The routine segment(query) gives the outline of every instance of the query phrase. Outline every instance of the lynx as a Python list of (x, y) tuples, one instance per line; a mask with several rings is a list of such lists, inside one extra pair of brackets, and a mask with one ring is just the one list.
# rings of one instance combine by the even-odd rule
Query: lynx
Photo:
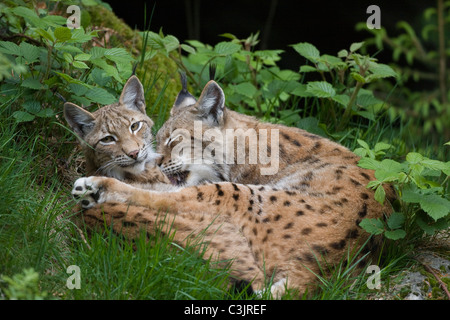
[(69, 125), (77, 136), (86, 160), (86, 170), (88, 175), (97, 175), (111, 177), (148, 188), (155, 188), (171, 184), (168, 180), (155, 165), (158, 155), (154, 150), (153, 144), (154, 138), (152, 132), (153, 121), (147, 116), (144, 98), (144, 91), (142, 85), (136, 76), (132, 76), (127, 82), (124, 87), (118, 103), (103, 107), (92, 113), (70, 102), (66, 102), (64, 106), (64, 115)]
[[(159, 157), (156, 161), (176, 189), (166, 191), (145, 190), (109, 177), (84, 177), (76, 180), (71, 194), (82, 198), (83, 216), (87, 225), (93, 228), (101, 228), (107, 223), (114, 231), (132, 239), (144, 233), (154, 234), (156, 230), (162, 230), (167, 220), (175, 231), (174, 240), (183, 245), (200, 235), (206, 245), (203, 257), (215, 259), (225, 264), (232, 261), (230, 272), (233, 278), (249, 282), (254, 291), (265, 290), (267, 279), (273, 279), (269, 291), (276, 297), (281, 297), (287, 288), (297, 289), (301, 293), (317, 284), (318, 262), (325, 260), (330, 265), (344, 260), (350, 250), (357, 249), (366, 243), (365, 250), (375, 251), (378, 243), (359, 226), (363, 218), (383, 218), (391, 213), (389, 205), (382, 206), (375, 200), (373, 191), (365, 187), (370, 180), (374, 180), (374, 172), (356, 166), (359, 158), (348, 149), (327, 139), (296, 128), (262, 122), (252, 117), (235, 112), (225, 107), (225, 94), (216, 82), (210, 80), (197, 100), (183, 89), (171, 111), (171, 115), (156, 136)], [(268, 155), (276, 151), (277, 171), (271, 174), (261, 174), (261, 170), (270, 167), (271, 163), (250, 163), (250, 156), (255, 145), (250, 143), (252, 131), (258, 139), (264, 134), (268, 144), (264, 148)], [(205, 152), (195, 152), (195, 146), (207, 149), (214, 141), (215, 145), (207, 162), (204, 158)], [(235, 139), (246, 142), (242, 150), (236, 150)], [(394, 198), (393, 189), (386, 187), (387, 198)], [(245, 156), (245, 164), (237, 161), (238, 156)], [(227, 138), (230, 131), (234, 133), (233, 138)], [(211, 132), (216, 133), (215, 139), (210, 138)], [(180, 148), (180, 144), (187, 144), (187, 148)], [(227, 157), (229, 161), (216, 162)], [(225, 137), (222, 141), (216, 137)], [(229, 159), (231, 150), (233, 157)]]

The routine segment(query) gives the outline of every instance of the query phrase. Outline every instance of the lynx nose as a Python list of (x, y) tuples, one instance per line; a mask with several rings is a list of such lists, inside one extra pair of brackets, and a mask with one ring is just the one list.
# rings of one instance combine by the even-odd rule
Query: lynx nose
[(129, 153), (128, 154), (129, 157), (135, 160), (137, 159), (139, 152), (139, 150), (135, 150), (133, 151), (132, 151)]

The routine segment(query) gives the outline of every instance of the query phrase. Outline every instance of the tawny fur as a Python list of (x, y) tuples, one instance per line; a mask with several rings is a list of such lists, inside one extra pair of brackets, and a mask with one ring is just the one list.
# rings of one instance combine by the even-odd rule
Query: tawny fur
[[(286, 278), (288, 287), (298, 289), (301, 294), (311, 285), (317, 284), (318, 260), (325, 259), (330, 265), (343, 261), (350, 250), (355, 249), (367, 241), (368, 236), (359, 225), (363, 218), (382, 218), (390, 214), (391, 208), (387, 205), (383, 206), (374, 200), (374, 191), (366, 188), (368, 182), (375, 179), (372, 171), (356, 166), (359, 158), (346, 148), (329, 140), (300, 129), (260, 122), (254, 118), (234, 112), (224, 107), (221, 98), (223, 94), (217, 84), (210, 81), (196, 104), (173, 111), (171, 116), (158, 134), (158, 152), (163, 155), (161, 165), (172, 160), (171, 151), (175, 144), (169, 146), (165, 144), (176, 127), (192, 130), (194, 120), (202, 119), (205, 128), (232, 129), (279, 130), (279, 170), (275, 175), (260, 175), (261, 164), (227, 165), (220, 174), (230, 182), (216, 182), (182, 188), (169, 192), (159, 192), (137, 188), (114, 179), (105, 177), (91, 177), (75, 182), (84, 192), (92, 187), (100, 205), (85, 211), (83, 215), (87, 225), (93, 228), (111, 224), (115, 231), (131, 238), (137, 237), (142, 230), (152, 234), (164, 227), (164, 221), (169, 221), (175, 231), (175, 241), (183, 245), (200, 234), (208, 245), (204, 257), (234, 262), (231, 269), (231, 276), (251, 282), (254, 289), (264, 289), (266, 278), (278, 283)], [(214, 111), (215, 120), (205, 116), (205, 106), (211, 106), (211, 99), (215, 99), (220, 109)], [(394, 199), (393, 189), (386, 187), (387, 199)], [(371, 239), (366, 249), (376, 250), (376, 242)], [(154, 222), (165, 214), (169, 215), (159, 225)], [(268, 142), (268, 150), (276, 149)]]

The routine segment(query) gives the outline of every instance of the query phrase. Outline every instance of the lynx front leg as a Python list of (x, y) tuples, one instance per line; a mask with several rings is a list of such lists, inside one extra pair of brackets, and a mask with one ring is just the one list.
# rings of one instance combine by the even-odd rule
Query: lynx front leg
[(82, 208), (87, 209), (92, 208), (94, 205), (106, 202), (126, 202), (129, 196), (133, 191), (134, 188), (113, 178), (90, 176), (92, 177), (85, 177), (77, 179), (71, 192), (74, 198), (81, 199), (81, 204)]

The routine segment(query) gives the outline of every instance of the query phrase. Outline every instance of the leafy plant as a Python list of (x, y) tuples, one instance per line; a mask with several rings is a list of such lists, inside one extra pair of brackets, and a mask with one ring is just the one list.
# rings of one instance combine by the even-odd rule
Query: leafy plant
[(427, 234), (432, 235), (437, 231), (448, 228), (450, 219), (450, 205), (448, 189), (450, 170), (450, 161), (446, 162), (430, 159), (416, 152), (411, 152), (406, 155), (406, 161), (402, 162), (386, 159), (380, 161), (375, 158), (385, 153), (381, 150), (389, 149), (391, 145), (384, 143), (377, 144), (374, 150), (370, 150), (367, 144), (363, 141), (357, 141), (363, 147), (355, 150), (362, 157), (358, 164), (362, 168), (375, 170), (375, 180), (368, 183), (367, 187), (375, 190), (375, 199), (383, 205), (386, 196), (384, 186), (391, 183), (395, 188), (399, 196), (401, 212), (394, 212), (385, 223), (380, 219), (364, 219), (361, 223), (361, 227), (373, 234), (383, 234), (388, 238), (396, 240), (408, 235), (404, 229), (407, 223), (413, 227), (417, 226)]
[(39, 288), (39, 274), (32, 269), (24, 269), (22, 273), (13, 275), (12, 277), (4, 276), (0, 277), (0, 283), (3, 282), (6, 284), (0, 292), (3, 291), (7, 299), (16, 300), (41, 300), (46, 299), (48, 295), (46, 291), (42, 292)]
[(97, 31), (87, 31), (82, 27), (74, 30), (64, 26), (67, 20), (64, 16), (50, 15), (46, 9), (39, 9), (39, 13), (22, 5), (3, 8), (2, 22), (11, 25), (10, 31), (17, 32), (29, 41), (23, 41), (18, 44), (11, 41), (0, 41), (0, 53), (13, 67), (14, 73), (6, 75), (7, 81), (2, 87), (3, 91), (9, 91), (11, 95), (17, 93), (21, 96), (19, 100), (21, 108), (13, 114), (18, 123), (32, 121), (36, 118), (50, 118), (55, 116), (56, 112), (52, 106), (54, 99), (53, 92), (84, 105), (97, 104), (109, 104), (116, 101), (115, 93), (131, 74), (133, 58), (128, 51), (122, 48), (109, 48), (92, 47), (91, 42), (93, 38), (97, 36)]
[(321, 99), (321, 107), (324, 111), (322, 112), (328, 113), (334, 121), (336, 130), (341, 130), (346, 127), (352, 115), (355, 114), (374, 121), (374, 115), (383, 108), (384, 102), (377, 99), (370, 90), (362, 90), (363, 86), (371, 83), (379, 79), (389, 77), (397, 77), (396, 72), (387, 65), (376, 62), (377, 60), (366, 55), (361, 55), (358, 51), (363, 45), (362, 41), (359, 43), (353, 43), (348, 50), (342, 50), (338, 52), (337, 57), (325, 54), (321, 55), (319, 50), (313, 45), (309, 43), (298, 43), (292, 47), (311, 64), (300, 66), (300, 73), (309, 73), (314, 72), (319, 74), (321, 81), (312, 81), (303, 86), (297, 94), (303, 97), (316, 97)]

